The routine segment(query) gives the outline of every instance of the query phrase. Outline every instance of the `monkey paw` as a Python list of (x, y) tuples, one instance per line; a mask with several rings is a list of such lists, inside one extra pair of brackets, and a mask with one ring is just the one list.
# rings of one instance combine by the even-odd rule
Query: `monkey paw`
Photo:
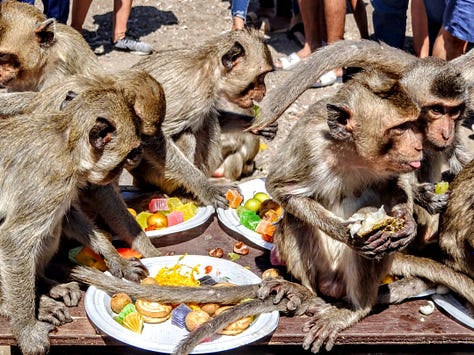
[(77, 282), (68, 282), (70, 283), (58, 284), (52, 287), (48, 292), (49, 296), (55, 299), (62, 299), (67, 307), (77, 306), (81, 297), (81, 293), (79, 285)]
[(20, 347), (24, 355), (29, 355), (46, 354), (50, 347), (49, 336), (49, 332), (54, 329), (55, 326), (49, 323), (37, 321), (32, 324), (26, 326), (19, 330), (17, 338)]
[(124, 278), (131, 281), (138, 282), (147, 276), (148, 276), (148, 270), (142, 263), (139, 259), (135, 258), (130, 258), (126, 259), (119, 256), (112, 258), (106, 260), (107, 265), (110, 273), (114, 276), (120, 278)]
[(356, 313), (348, 309), (341, 309), (331, 306), (315, 315), (303, 325), (303, 332), (307, 333), (303, 342), (303, 349), (308, 350), (311, 348), (312, 353), (318, 353), (323, 345), (324, 344), (327, 351), (331, 350), (339, 333), (339, 332), (355, 323), (359, 318)]
[(270, 141), (274, 139), (277, 133), (278, 129), (278, 124), (276, 121), (261, 129), (256, 130), (252, 130), (252, 133), (259, 135)]
[(38, 319), (41, 321), (47, 322), (57, 326), (70, 322), (72, 322), (72, 318), (69, 313), (68, 309), (64, 303), (55, 300), (43, 294), (40, 298), (38, 310)]
[(240, 189), (236, 183), (225, 184), (211, 183), (206, 193), (207, 196), (204, 198), (202, 198), (203, 202), (211, 205), (215, 208), (221, 208), (225, 209), (228, 208), (228, 201), (225, 196), (228, 190), (231, 189), (240, 191)]
[(435, 193), (435, 184), (429, 183), (422, 183), (414, 187), (414, 194), (415, 202), (429, 212), (432, 215), (443, 212), (445, 210), (449, 197), (449, 192), (441, 193)]
[(258, 291), (258, 297), (261, 299), (265, 299), (274, 294), (274, 304), (279, 304), (285, 297), (287, 300), (287, 311), (297, 315), (304, 314), (306, 311), (306, 301), (310, 299), (314, 296), (310, 290), (300, 284), (295, 283), (279, 278), (273, 278), (269, 279), (264, 279)]

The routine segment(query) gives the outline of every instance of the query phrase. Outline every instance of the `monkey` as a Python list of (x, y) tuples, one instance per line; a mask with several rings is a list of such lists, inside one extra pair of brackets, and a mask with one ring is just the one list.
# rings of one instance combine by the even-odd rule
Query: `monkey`
[[(168, 195), (184, 194), (202, 204), (218, 207), (226, 207), (225, 192), (235, 184), (224, 184), (210, 183), (209, 178), (222, 161), (220, 142), (220, 132), (227, 132), (229, 128), (222, 123), (230, 120), (219, 120), (218, 103), (223, 98), (243, 108), (251, 108), (255, 101), (260, 101), (266, 93), (265, 75), (273, 69), (271, 54), (267, 46), (255, 31), (246, 30), (223, 33), (195, 48), (158, 52), (154, 53), (132, 67), (147, 70), (164, 88), (166, 99), (166, 115), (161, 127), (163, 135), (166, 139), (164, 143), (159, 140), (152, 141), (144, 145), (144, 156), (136, 168), (128, 169), (134, 179), (134, 185), (143, 189), (159, 189)], [(241, 123), (248, 128), (251, 123), (241, 119)]]
[(474, 278), (474, 237), (472, 221), (474, 221), (473, 206), (474, 199), (473, 194), (472, 183), (474, 175), (474, 161), (470, 161), (464, 168), (454, 179), (450, 186), (450, 197), (445, 211), (440, 216), (439, 245), (442, 252), (442, 261), (456, 270), (461, 272)]
[[(297, 313), (308, 313), (312, 318), (303, 326), (307, 334), (302, 347), (317, 352), (325, 343), (327, 351), (331, 349), (338, 333), (367, 315), (376, 303), (396, 303), (416, 294), (409, 284), (392, 285), (394, 295), (379, 293), (379, 284), (388, 271), (406, 277), (424, 277), (432, 283), (448, 284), (472, 303), (473, 280), (432, 260), (399, 253), (416, 235), (416, 226), (412, 218), (413, 201), (410, 177), (419, 166), (423, 152), (419, 109), (397, 80), (368, 72), (357, 75), (356, 81), (345, 85), (331, 99), (313, 104), (302, 118), (296, 123), (276, 159), (279, 163), (271, 167), (266, 182), (267, 191), (284, 207), (285, 214), (277, 229), (275, 237), (276, 249), (290, 273), (300, 281), (306, 290), (296, 289), (301, 295)], [(174, 354), (187, 354), (207, 335), (244, 316), (275, 310), (284, 310), (285, 306), (275, 305), (285, 292), (295, 293), (295, 284), (282, 280), (274, 280), (260, 288), (257, 299), (215, 319), (198, 332), (189, 334), (175, 350)], [(352, 241), (349, 233), (350, 217), (356, 211), (365, 206), (375, 207), (379, 205), (406, 220), (399, 236), (385, 237), (381, 231), (365, 239)], [(334, 305), (324, 301), (325, 296), (345, 303)], [(265, 301), (272, 291), (277, 291), (277, 296)], [(368, 107), (359, 104), (369, 100), (372, 106)], [(423, 291), (427, 283), (418, 285)], [(295, 302), (290, 310), (295, 310)]]
[[(78, 94), (70, 91), (66, 96), (60, 112), (54, 113), (19, 115), (0, 121), (0, 148), (2, 152), (0, 168), (0, 217), (0, 267), (2, 300), (0, 309), (2, 314), (9, 318), (13, 333), (23, 354), (42, 354), (47, 352), (49, 347), (48, 333), (55, 325), (36, 319), (36, 279), (42, 275), (44, 266), (58, 247), (62, 224), (65, 216), (76, 201), (82, 187), (89, 183), (103, 185), (111, 183), (122, 170), (129, 154), (134, 152), (141, 144), (140, 135), (135, 124), (137, 118), (132, 106), (126, 99), (121, 90), (108, 88), (104, 89), (91, 89)], [(83, 218), (84, 225), (88, 225), (88, 218), (77, 210), (76, 218)]]
[(53, 19), (47, 19), (43, 13), (37, 8), (28, 4), (14, 1), (0, 2), (0, 85), (5, 87), (9, 91), (38, 91), (52, 83), (56, 82), (67, 76), (77, 74), (92, 76), (103, 70), (96, 56), (92, 51), (81, 34), (69, 26), (57, 22)]
[(418, 170), (413, 186), (419, 232), (417, 242), (421, 247), (436, 237), (438, 213), (445, 208), (448, 194), (434, 194), (434, 185), (441, 180), (444, 164), (448, 165), (449, 175), (454, 176), (473, 157), (472, 153), (467, 151), (460, 139), (458, 131), (460, 124), (466, 117), (466, 106), (469, 102), (468, 93), (469, 89), (459, 64), (448, 62), (435, 58), (418, 58), (401, 50), (371, 41), (340, 41), (317, 51), (307, 60), (278, 88), (265, 97), (260, 106), (260, 116), (254, 121), (253, 128), (263, 127), (266, 123), (275, 121), (292, 102), (322, 74), (336, 67), (351, 66), (376, 69), (400, 79), (400, 83), (420, 108), (420, 118), (426, 132), (425, 152), (422, 168)]

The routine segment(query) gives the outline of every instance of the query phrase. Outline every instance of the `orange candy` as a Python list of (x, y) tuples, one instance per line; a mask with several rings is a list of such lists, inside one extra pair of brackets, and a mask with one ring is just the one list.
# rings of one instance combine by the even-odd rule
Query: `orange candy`
[(229, 207), (232, 208), (236, 208), (240, 205), (243, 200), (243, 196), (240, 194), (238, 190), (230, 189), (226, 192), (225, 198), (226, 197), (229, 202)]

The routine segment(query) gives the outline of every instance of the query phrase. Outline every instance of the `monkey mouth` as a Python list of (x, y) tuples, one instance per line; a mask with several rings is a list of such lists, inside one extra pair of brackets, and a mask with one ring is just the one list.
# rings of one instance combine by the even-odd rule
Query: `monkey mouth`
[(419, 161), (412, 161), (407, 163), (411, 168), (415, 169), (419, 169), (421, 166), (421, 161), (417, 160)]

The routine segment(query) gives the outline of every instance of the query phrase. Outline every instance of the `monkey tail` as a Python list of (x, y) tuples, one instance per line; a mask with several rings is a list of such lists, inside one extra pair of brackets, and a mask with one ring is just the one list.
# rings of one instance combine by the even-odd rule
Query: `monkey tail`
[(276, 311), (286, 311), (286, 299), (283, 299), (279, 304), (274, 304), (273, 296), (264, 300), (260, 299), (252, 299), (254, 300), (244, 302), (234, 306), (203, 324), (184, 338), (177, 346), (172, 353), (174, 355), (187, 355), (204, 339), (211, 336), (225, 328), (228, 325), (242, 318), (268, 312)]
[(96, 287), (110, 294), (114, 294), (123, 292), (134, 298), (143, 298), (152, 301), (166, 303), (211, 303), (232, 304), (248, 298), (255, 298), (260, 285), (256, 284), (221, 287), (204, 286), (198, 287), (174, 286), (142, 285), (119, 278), (107, 275), (97, 269), (81, 266), (77, 266), (71, 272), (71, 277), (76, 280)]
[(406, 277), (420, 277), (445, 286), (462, 296), (469, 302), (474, 305), (474, 293), (471, 291), (474, 290), (474, 280), (462, 273), (458, 272), (447, 266), (432, 259), (410, 255), (400, 253), (396, 253), (391, 269), (392, 273)]
[(400, 76), (408, 65), (412, 64), (417, 58), (411, 54), (385, 44), (369, 40), (345, 40), (331, 44), (316, 51), (296, 68), (290, 77), (275, 89), (267, 94), (261, 103), (259, 113), (248, 130), (261, 129), (276, 121), (284, 112), (305, 90), (309, 88), (324, 74), (333, 69), (343, 67), (356, 67), (365, 68), (369, 67), (391, 75)]

